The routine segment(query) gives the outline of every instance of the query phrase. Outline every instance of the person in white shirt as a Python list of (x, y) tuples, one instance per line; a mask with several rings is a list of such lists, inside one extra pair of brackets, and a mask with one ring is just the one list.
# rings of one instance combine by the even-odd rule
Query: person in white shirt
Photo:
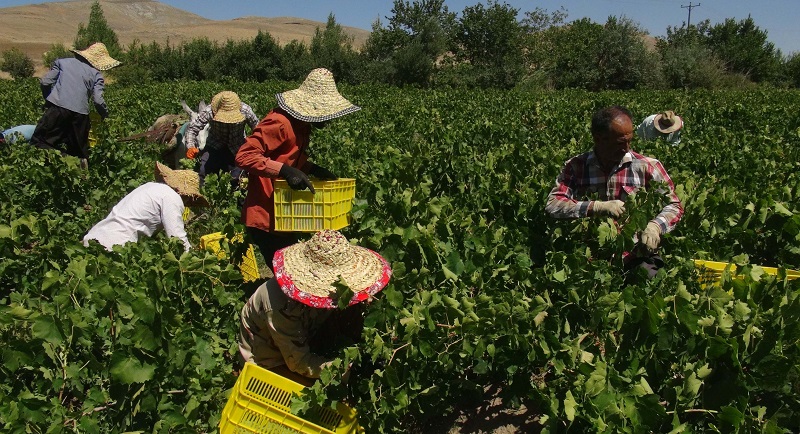
[(645, 118), (643, 122), (639, 124), (635, 131), (637, 136), (645, 140), (654, 140), (662, 136), (670, 144), (674, 146), (678, 145), (681, 140), (681, 130), (683, 126), (683, 120), (672, 111), (666, 111), (661, 113), (651, 115)]
[(113, 246), (138, 241), (139, 235), (151, 236), (158, 230), (163, 228), (167, 235), (181, 239), (187, 251), (191, 248), (184, 226), (183, 217), (185, 206), (209, 206), (207, 199), (199, 193), (199, 175), (191, 170), (173, 170), (160, 163), (156, 163), (156, 182), (149, 182), (138, 187), (116, 204), (107, 217), (93, 226), (83, 238), (84, 245), (89, 246), (89, 240), (95, 240), (111, 252)]

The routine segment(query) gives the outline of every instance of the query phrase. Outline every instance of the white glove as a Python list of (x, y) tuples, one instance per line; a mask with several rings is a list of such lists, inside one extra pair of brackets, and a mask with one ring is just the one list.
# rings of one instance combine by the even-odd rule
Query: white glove
[(607, 215), (611, 216), (615, 218), (619, 218), (625, 211), (624, 202), (620, 200), (612, 200), (608, 201), (592, 201), (592, 208), (593, 214), (598, 215)]
[(659, 225), (652, 221), (648, 223), (648, 224), (644, 231), (641, 233), (640, 240), (643, 245), (647, 247), (650, 252), (654, 252), (658, 248), (660, 241), (660, 237), (661, 231)]

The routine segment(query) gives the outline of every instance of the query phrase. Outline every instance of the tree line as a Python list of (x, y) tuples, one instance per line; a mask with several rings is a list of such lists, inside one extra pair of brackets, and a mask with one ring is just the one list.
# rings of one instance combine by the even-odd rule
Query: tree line
[[(180, 80), (223, 80), (262, 81), (270, 79), (300, 80), (314, 67), (325, 67), (333, 71), (338, 81), (349, 83), (382, 83), (399, 86), (556, 89), (577, 88), (590, 90), (690, 88), (724, 88), (763, 85), (779, 87), (800, 87), (800, 53), (785, 55), (768, 40), (767, 32), (759, 28), (751, 17), (740, 20), (730, 18), (713, 25), (708, 19), (695, 25), (668, 26), (665, 37), (651, 38), (639, 24), (626, 17), (609, 16), (604, 24), (585, 18), (569, 21), (566, 9), (551, 11), (540, 8), (525, 12), (495, 0), (466, 7), (460, 14), (450, 11), (443, 0), (395, 1), (386, 25), (376, 20), (366, 44), (358, 49), (331, 13), (324, 28), (318, 28), (310, 43), (294, 41), (282, 46), (268, 33), (260, 31), (252, 40), (218, 42), (203, 38), (175, 44), (143, 43), (135, 41), (124, 49), (105, 19), (98, 1), (93, 4), (88, 25), (81, 24), (73, 45), (80, 50), (97, 41), (105, 42), (111, 54), (125, 63), (108, 74), (121, 83)], [(33, 62), (17, 48), (3, 52), (0, 69), (18, 78), (33, 76)], [(62, 44), (55, 44), (43, 57), (46, 65), (71, 53)]]

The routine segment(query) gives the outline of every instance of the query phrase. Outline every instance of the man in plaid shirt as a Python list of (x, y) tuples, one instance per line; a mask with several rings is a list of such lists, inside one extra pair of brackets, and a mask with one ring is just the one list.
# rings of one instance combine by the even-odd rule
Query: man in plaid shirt
[[(223, 168), (230, 173), (234, 187), (238, 186), (238, 180), (242, 170), (235, 165), (235, 156), (245, 139), (245, 122), (253, 130), (259, 121), (250, 106), (242, 102), (236, 93), (229, 91), (223, 91), (213, 97), (210, 105), (200, 112), (187, 128), (184, 140), (187, 150), (186, 154), (187, 158), (194, 159), (200, 153), (199, 174), (202, 186), (206, 175), (220, 172)], [(206, 144), (202, 152), (198, 148), (198, 135), (209, 122), (211, 124)]]
[[(546, 210), (554, 218), (581, 218), (597, 215), (603, 215), (618, 218), (625, 212), (625, 199), (640, 188), (648, 188), (654, 182), (664, 182), (668, 187), (669, 203), (651, 220), (639, 238), (639, 243), (646, 248), (647, 254), (632, 258), (630, 254), (626, 259), (626, 270), (639, 266), (645, 268), (649, 276), (653, 277), (664, 261), (656, 254), (661, 235), (671, 231), (682, 217), (683, 210), (680, 200), (674, 192), (674, 184), (660, 162), (632, 151), (629, 147), (634, 134), (631, 113), (625, 107), (613, 106), (598, 111), (592, 118), (591, 131), (594, 143), (593, 150), (572, 158), (567, 161), (549, 195)], [(601, 200), (586, 200), (590, 194), (595, 194)]]

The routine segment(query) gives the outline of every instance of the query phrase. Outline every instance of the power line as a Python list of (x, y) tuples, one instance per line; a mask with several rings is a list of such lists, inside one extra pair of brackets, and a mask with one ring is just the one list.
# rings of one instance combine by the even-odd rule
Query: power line
[(690, 3), (687, 7), (686, 5), (681, 5), (681, 8), (686, 8), (688, 9), (688, 13), (687, 28), (691, 25), (691, 12), (693, 8), (701, 6), (700, 5), (700, 3), (693, 5), (691, 1)]

